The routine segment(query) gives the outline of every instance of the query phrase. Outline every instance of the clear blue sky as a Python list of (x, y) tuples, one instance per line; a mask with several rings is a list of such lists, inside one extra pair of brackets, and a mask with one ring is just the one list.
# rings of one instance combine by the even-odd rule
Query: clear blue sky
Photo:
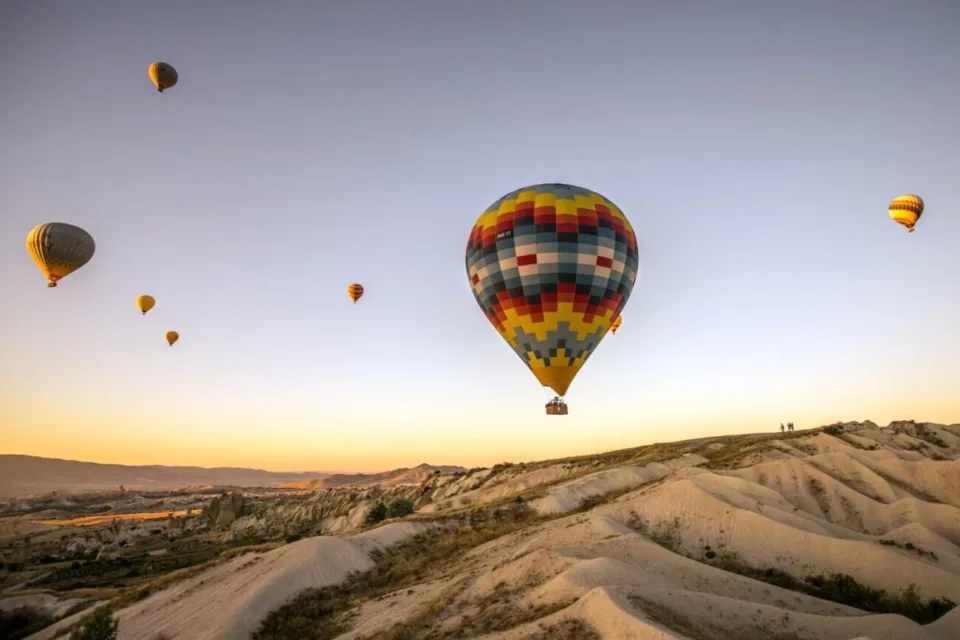
[[(114, 462), (256, 466), (273, 469), (374, 469), (427, 462), (468, 465), (535, 459), (702, 435), (769, 429), (789, 419), (804, 427), (846, 419), (960, 421), (960, 81), (960, 3), (953, 1), (655, 2), (183, 2), (137, 3), (116, 1), (10, 3), (0, 18), (0, 451)], [(617, 203), (634, 225), (641, 246), (641, 274), (617, 334), (607, 336), (571, 386), (567, 418), (543, 416), (545, 391), (482, 315), (467, 285), (463, 254), (471, 224), (489, 203), (519, 186), (555, 181), (590, 187)], [(45, 220), (77, 223), (97, 238), (96, 256), (51, 291), (23, 248), (27, 230)], [(888, 220), (885, 205), (900, 193), (919, 193), (928, 207), (914, 235)], [(147, 64), (168, 61), (180, 71), (180, 83), (161, 95), (149, 84)], [(138, 293), (154, 294), (158, 306), (144, 318), (133, 307)], [(351, 280), (365, 284), (367, 295), (353, 307), (344, 289)], [(167, 328), (182, 334), (173, 350), (163, 340)]]

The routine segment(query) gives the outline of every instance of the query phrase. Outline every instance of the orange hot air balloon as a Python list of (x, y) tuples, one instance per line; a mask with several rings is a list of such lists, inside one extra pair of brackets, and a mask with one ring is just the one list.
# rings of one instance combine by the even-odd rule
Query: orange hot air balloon
[(622, 323), (622, 316), (618, 315), (611, 325), (610, 331), (615, 334)]
[(353, 283), (348, 286), (347, 291), (349, 296), (352, 300), (354, 304), (363, 296), (364, 292), (364, 287), (358, 283)]
[(155, 306), (155, 300), (152, 296), (148, 295), (141, 295), (137, 297), (136, 302), (138, 309), (142, 312), (143, 316)]
[(166, 340), (171, 347), (179, 340), (179, 336), (178, 332), (174, 331), (168, 331), (166, 334)]

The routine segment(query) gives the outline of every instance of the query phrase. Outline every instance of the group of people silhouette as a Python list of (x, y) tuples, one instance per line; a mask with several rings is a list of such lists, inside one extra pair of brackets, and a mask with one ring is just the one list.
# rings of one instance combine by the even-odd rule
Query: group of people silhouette
[(785, 426), (782, 422), (780, 428), (782, 433), (786, 431), (793, 432), (794, 430), (794, 425), (792, 422), (788, 422)]

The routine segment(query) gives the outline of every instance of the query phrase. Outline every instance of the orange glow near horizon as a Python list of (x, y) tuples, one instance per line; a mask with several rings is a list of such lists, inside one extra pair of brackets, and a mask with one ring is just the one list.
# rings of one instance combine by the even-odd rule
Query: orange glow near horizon
[[(788, 404), (785, 398), (758, 399), (746, 410), (718, 397), (704, 407), (674, 404), (677, 399), (666, 397), (640, 407), (635, 419), (624, 418), (622, 408), (571, 401), (571, 414), (563, 418), (540, 416), (540, 405), (534, 400), (523, 408), (507, 407), (502, 416), (484, 415), (467, 420), (448, 411), (425, 413), (421, 420), (402, 420), (370, 411), (359, 417), (335, 412), (326, 417), (275, 411), (272, 417), (250, 410), (219, 416), (215, 412), (199, 411), (191, 417), (186, 406), (168, 406), (166, 411), (143, 413), (131, 427), (131, 417), (140, 415), (130, 407), (99, 408), (92, 406), (43, 405), (39, 397), (29, 402), (25, 394), (5, 404), (6, 410), (0, 421), (0, 452), (114, 464), (252, 468), (276, 471), (374, 472), (424, 463), (470, 467), (584, 455), (660, 442), (739, 433), (774, 432), (780, 423), (792, 420), (800, 430), (839, 421), (872, 420), (882, 426), (901, 418), (952, 424), (960, 415), (960, 401), (946, 389), (924, 389), (915, 392), (846, 394), (843, 399), (820, 396), (823, 404), (781, 415), (776, 408)], [(524, 421), (508, 422), (511, 408), (521, 415)], [(444, 426), (457, 422), (457, 429)]]

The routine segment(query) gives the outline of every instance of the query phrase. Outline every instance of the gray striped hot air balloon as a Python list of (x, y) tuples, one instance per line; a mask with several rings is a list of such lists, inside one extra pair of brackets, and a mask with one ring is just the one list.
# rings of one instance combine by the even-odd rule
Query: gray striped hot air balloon
[(93, 237), (84, 229), (67, 223), (52, 222), (38, 225), (31, 230), (26, 239), (26, 248), (29, 254), (48, 281), (48, 287), (56, 287), (58, 281), (85, 265), (94, 256), (95, 244)]

